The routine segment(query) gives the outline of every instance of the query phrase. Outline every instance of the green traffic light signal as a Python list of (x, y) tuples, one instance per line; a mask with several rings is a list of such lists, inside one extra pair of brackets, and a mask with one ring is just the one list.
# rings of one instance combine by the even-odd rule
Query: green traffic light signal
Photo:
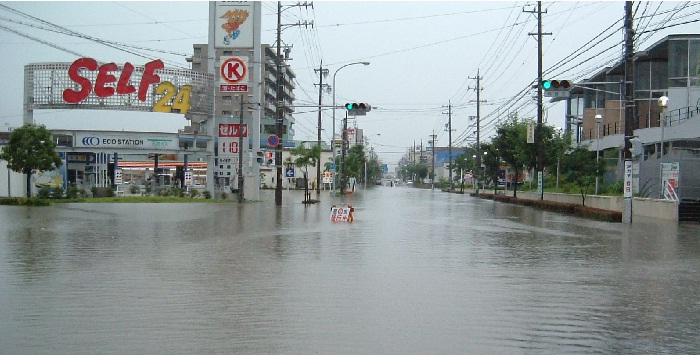
[(542, 88), (546, 90), (549, 90), (552, 86), (552, 82), (548, 80), (544, 80), (543, 82), (542, 80)]

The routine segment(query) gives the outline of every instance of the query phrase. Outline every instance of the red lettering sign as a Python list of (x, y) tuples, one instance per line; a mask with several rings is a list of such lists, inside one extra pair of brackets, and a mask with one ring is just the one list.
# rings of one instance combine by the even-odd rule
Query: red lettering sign
[[(95, 81), (94, 92), (96, 96), (104, 98), (112, 96), (116, 93), (122, 95), (136, 92), (136, 88), (128, 83), (134, 70), (134, 66), (130, 63), (126, 62), (118, 80), (112, 73), (118, 71), (118, 66), (114, 63), (108, 63), (98, 67), (97, 60), (90, 58), (80, 58), (71, 65), (68, 72), (69, 78), (81, 87), (81, 90), (66, 89), (63, 93), (63, 98), (65, 102), (72, 104), (77, 104), (86, 99), (93, 90), (92, 84), (90, 80), (80, 75), (79, 70), (84, 69), (91, 71), (99, 70)], [(141, 79), (138, 91), (138, 100), (145, 101), (149, 86), (160, 82), (160, 77), (155, 74), (155, 70), (163, 69), (165, 64), (160, 60), (155, 60), (146, 64)], [(116, 89), (109, 85), (116, 82)]]

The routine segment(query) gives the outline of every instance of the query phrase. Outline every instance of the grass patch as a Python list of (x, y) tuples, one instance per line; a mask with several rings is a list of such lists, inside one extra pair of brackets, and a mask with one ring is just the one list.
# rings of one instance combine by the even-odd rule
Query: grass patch
[(170, 196), (121, 196), (119, 197), (107, 197), (85, 198), (66, 199), (56, 200), (52, 200), (52, 202), (59, 203), (238, 203), (234, 200), (218, 200), (197, 198)]
[(570, 204), (559, 202), (543, 200), (533, 200), (516, 198), (509, 196), (486, 194), (480, 194), (479, 197), (487, 199), (491, 199), (496, 201), (534, 207), (540, 209), (560, 213), (567, 214), (589, 219), (610, 222), (622, 223), (622, 214), (621, 212), (598, 209), (576, 204)]
[(0, 199), (0, 205), (21, 206), (50, 206), (50, 201), (40, 198), (35, 198), (13, 197), (4, 197)]

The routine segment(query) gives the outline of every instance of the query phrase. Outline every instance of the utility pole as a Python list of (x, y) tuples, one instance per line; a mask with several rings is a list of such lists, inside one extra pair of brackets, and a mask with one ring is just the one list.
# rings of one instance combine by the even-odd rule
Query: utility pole
[[(624, 89), (625, 107), (624, 152), (625, 168), (632, 165), (632, 157), (630, 140), (634, 133), (634, 87), (633, 83), (634, 79), (634, 65), (633, 61), (634, 51), (634, 44), (633, 40), (634, 36), (632, 8), (633, 1), (626, 1), (625, 6), (625, 51), (624, 55), (625, 59), (625, 82)], [(632, 197), (624, 197), (623, 216), (623, 223), (632, 223)], [(662, 157), (663, 155), (663, 143), (662, 145)]]
[(448, 191), (452, 191), (452, 130), (451, 125), (452, 119), (451, 121), (452, 114), (451, 101), (448, 101), (448, 124), (446, 125), (446, 129), (448, 132), (448, 137), (449, 141), (448, 148), (448, 156), (449, 166), (448, 164), (449, 172), (449, 180)]
[(282, 27), (281, 20), (282, 8), (281, 1), (278, 1), (277, 22), (277, 37), (276, 60), (276, 70), (277, 74), (276, 83), (276, 134), (280, 141), (278, 145), (275, 149), (276, 180), (275, 201), (276, 206), (282, 206), (282, 149), (282, 133), (283, 113), (281, 105), (282, 97), (282, 77), (281, 36)]
[(244, 188), (243, 165), (243, 118), (244, 104), (243, 95), (240, 95), (240, 104), (239, 125), (238, 152), (238, 184), (237, 203), (244, 203)]
[[(537, 33), (529, 33), (529, 35), (537, 35), (538, 50), (537, 101), (538, 106), (537, 115), (537, 125), (535, 131), (535, 144), (537, 159), (538, 185), (540, 183), (543, 177), (544, 157), (541, 141), (542, 137), (541, 137), (543, 114), (542, 80), (543, 64), (543, 54), (542, 35), (551, 35), (551, 33), (542, 33), (542, 2), (538, 1), (537, 9), (538, 31)], [(543, 200), (543, 190), (538, 188), (539, 195), (539, 199)], [(523, 10), (524, 12), (535, 13), (535, 11), (527, 11)]]
[(318, 122), (317, 143), (319, 147), (319, 158), (317, 162), (317, 179), (316, 188), (317, 196), (320, 195), (321, 175), (321, 147), (322, 119), (322, 96), (323, 88), (328, 86), (327, 84), (323, 84), (323, 77), (328, 76), (328, 69), (323, 69), (322, 59), (318, 70), (314, 69), (314, 71), (319, 73), (319, 82), (318, 117)]
[(348, 113), (345, 109), (345, 117), (343, 121), (342, 139), (341, 162), (339, 170), (341, 179), (340, 180), (341, 187), (340, 190), (341, 195), (345, 195), (345, 189), (347, 180), (343, 172), (344, 166), (347, 147), (349, 143), (348, 140), (347, 129)]
[(625, 8), (625, 59), (625, 90), (624, 94), (625, 100), (625, 125), (624, 156), (625, 159), (632, 159), (630, 139), (633, 135), (634, 125), (634, 88), (633, 84), (634, 78), (634, 66), (633, 62), (634, 52), (634, 45), (633, 41), (634, 35), (632, 9), (633, 1), (626, 1)]
[[(276, 134), (279, 139), (279, 143), (275, 149), (276, 180), (275, 199), (275, 203), (278, 207), (282, 205), (282, 166), (283, 128), (284, 112), (282, 108), (282, 75), (283, 77), (282, 69), (281, 38), (282, 26), (305, 26), (309, 24), (307, 22), (288, 25), (282, 25), (281, 21), (282, 9), (281, 1), (278, 1), (277, 12), (277, 35), (276, 58), (276, 70), (277, 74), (276, 87), (276, 123), (275, 128)], [(311, 4), (306, 3), (297, 3), (288, 7), (307, 7)], [(314, 26), (312, 21), (311, 25)]]
[[(476, 87), (474, 88), (476, 92), (476, 107), (477, 111), (476, 118), (476, 168), (478, 172), (477, 177), (481, 175), (481, 164), (480, 141), (480, 103), (487, 100), (481, 101), (480, 96), (480, 92), (483, 90), (480, 85), (480, 80), (484, 79), (480, 75), (480, 71), (481, 70), (477, 69), (477, 77), (468, 77), (469, 79), (476, 80)], [(475, 189), (477, 196), (479, 192), (479, 180), (478, 177)], [(472, 88), (469, 86), (468, 90)]]
[(435, 143), (436, 135), (433, 129), (433, 134), (430, 136), (431, 138), (430, 142), (431, 146), (432, 157), (431, 164), (431, 189), (434, 189), (434, 185), (435, 171), (434, 173), (435, 165)]

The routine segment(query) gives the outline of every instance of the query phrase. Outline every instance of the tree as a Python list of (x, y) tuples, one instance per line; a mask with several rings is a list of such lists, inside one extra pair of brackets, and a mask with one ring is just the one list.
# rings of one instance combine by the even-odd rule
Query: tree
[(50, 131), (46, 129), (44, 125), (25, 124), (25, 125), (12, 131), (10, 137), (9, 141), (0, 154), (0, 159), (8, 161), (8, 167), (15, 172), (20, 172), (26, 174), (27, 197), (31, 197), (31, 176), (33, 171), (43, 171), (54, 170), (62, 165), (62, 161), (59, 154), (55, 150), (56, 145), (53, 141)]
[(596, 176), (602, 177), (605, 170), (605, 163), (602, 159), (596, 162), (596, 157), (594, 152), (589, 151), (587, 147), (583, 146), (579, 146), (567, 154), (562, 159), (562, 165), (564, 172), (567, 181), (575, 184), (579, 187), (582, 199), (582, 205), (585, 205), (585, 198), (591, 186), (595, 184)]
[(499, 155), (499, 150), (492, 144), (484, 144), (480, 146), (482, 153), (482, 161), (484, 168), (483, 172), (483, 176), (489, 178), (492, 182), (494, 186), (494, 195), (497, 190), (500, 170), (500, 166), (501, 158)]
[(460, 188), (460, 192), (463, 193), (464, 189), (464, 175), (466, 171), (475, 171), (475, 158), (474, 160), (475, 149), (470, 147), (466, 147), (464, 151), (465, 153), (457, 155), (453, 163), (455, 167), (459, 172), (460, 182), (461, 180)]
[[(304, 201), (308, 201), (309, 197), (308, 188), (308, 167), (310, 164), (313, 168), (319, 163), (320, 159), (321, 149), (320, 145), (314, 144), (310, 150), (301, 145), (296, 146), (291, 152), (291, 155), (296, 157), (293, 162), (298, 167), (303, 167), (304, 171), (305, 196)], [(321, 179), (318, 176), (317, 179)]]
[(492, 139), (493, 145), (498, 149), (500, 157), (515, 171), (514, 193), (514, 197), (517, 197), (517, 184), (519, 180), (520, 171), (526, 166), (530, 167), (534, 165), (534, 144), (527, 144), (527, 124), (518, 120), (517, 116), (515, 116), (497, 128), (497, 135)]

